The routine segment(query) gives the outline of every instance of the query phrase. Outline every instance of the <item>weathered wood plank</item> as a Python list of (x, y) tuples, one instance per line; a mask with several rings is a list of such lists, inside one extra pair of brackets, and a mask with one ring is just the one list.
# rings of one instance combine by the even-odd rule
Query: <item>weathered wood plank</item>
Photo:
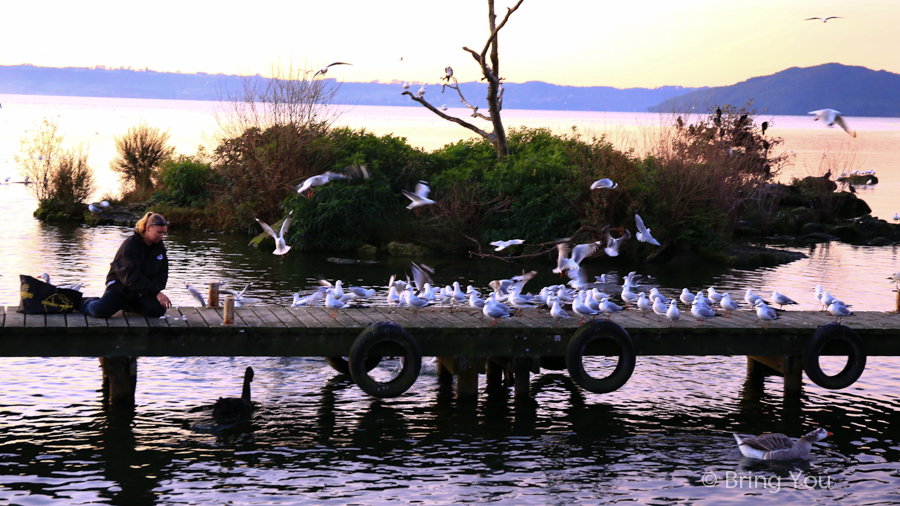
[(271, 332), (278, 333), (286, 333), (288, 329), (287, 325), (282, 321), (271, 311), (270, 307), (264, 306), (254, 306), (252, 308), (253, 312), (258, 318), (264, 322)]
[(55, 314), (50, 314), (46, 315), (45, 323), (47, 329), (62, 328), (66, 328), (66, 322), (65, 313), (57, 313)]
[(179, 310), (183, 317), (186, 318), (187, 326), (192, 329), (204, 329), (209, 330), (209, 326), (199, 313), (199, 308), (193, 307), (180, 307)]
[(239, 308), (235, 308), (235, 314), (240, 316), (247, 327), (255, 329), (266, 329), (269, 327), (256, 314), (250, 306), (244, 306)]
[(46, 318), (44, 314), (26, 314), (24, 328), (31, 330), (35, 330), (39, 329), (42, 333), (46, 327)]
[(172, 307), (167, 309), (166, 314), (165, 320), (170, 328), (175, 329), (179, 329), (188, 328), (188, 324), (186, 320), (180, 311), (178, 307)]
[(65, 323), (69, 333), (81, 333), (86, 332), (87, 327), (87, 323), (85, 315), (77, 310), (73, 312), (69, 312), (65, 314)]
[(124, 311), (120, 311), (112, 316), (106, 319), (107, 325), (111, 330), (116, 331), (120, 331), (128, 328), (128, 323), (124, 315)]
[(135, 332), (149, 332), (150, 326), (148, 322), (148, 318), (137, 313), (127, 312), (123, 312), (124, 317), (130, 329)]
[(20, 330), (25, 327), (25, 314), (18, 312), (19, 306), (6, 306), (6, 319), (3, 324), (3, 329), (7, 331)]

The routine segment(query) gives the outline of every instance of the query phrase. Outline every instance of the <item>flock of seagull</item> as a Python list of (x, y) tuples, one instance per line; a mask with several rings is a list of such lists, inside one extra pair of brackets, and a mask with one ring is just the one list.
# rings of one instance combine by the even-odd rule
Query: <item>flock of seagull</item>
[[(568, 243), (559, 243), (559, 263), (554, 273), (566, 273), (570, 279), (569, 283), (542, 287), (538, 294), (524, 293), (524, 285), (538, 273), (533, 271), (505, 279), (494, 280), (489, 285), (491, 292), (486, 296), (470, 284), (464, 291), (457, 280), (442, 288), (433, 283), (434, 270), (423, 264), (411, 263), (412, 279), (400, 280), (393, 275), (387, 285), (387, 296), (381, 295), (389, 308), (403, 307), (415, 314), (427, 308), (444, 310), (477, 313), (492, 320), (491, 327), (501, 319), (518, 315), (531, 308), (537, 313), (547, 308), (558, 329), (568, 316), (567, 307), (581, 318), (579, 324), (583, 324), (586, 318), (604, 316), (608, 320), (615, 314), (633, 308), (644, 316), (652, 312), (660, 323), (665, 316), (673, 326), (681, 319), (679, 300), (701, 326), (705, 320), (721, 316), (727, 319), (742, 306), (727, 293), (721, 293), (713, 287), (693, 293), (685, 287), (677, 298), (668, 299), (654, 286), (643, 292), (639, 283), (643, 276), (631, 271), (622, 281), (619, 297), (624, 306), (613, 301), (612, 296), (600, 290), (616, 285), (607, 275), (595, 276), (595, 281), (588, 283), (579, 262), (598, 249), (598, 243), (581, 244), (570, 249)], [(308, 295), (294, 294), (291, 307), (321, 306), (331, 311), (331, 317), (354, 302), (370, 300), (377, 295), (374, 288), (344, 287), (342, 281), (319, 280), (321, 285)], [(769, 304), (782, 307), (798, 303), (776, 290), (772, 292), (768, 302), (749, 288), (742, 299), (754, 309), (765, 330), (772, 320), (778, 319), (778, 312)], [(839, 322), (846, 316), (852, 315), (848, 305), (833, 296), (819, 284), (814, 291), (815, 301)], [(900, 284), (900, 271), (888, 279)]]

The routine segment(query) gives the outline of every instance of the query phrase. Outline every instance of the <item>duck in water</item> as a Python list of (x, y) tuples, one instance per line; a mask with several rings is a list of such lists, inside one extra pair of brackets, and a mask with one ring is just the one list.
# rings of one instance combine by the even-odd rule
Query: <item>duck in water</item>
[(219, 421), (231, 421), (248, 418), (255, 408), (251, 402), (250, 384), (253, 380), (254, 374), (252, 367), (247, 367), (245, 372), (243, 386), (242, 394), (240, 398), (231, 397), (225, 398), (221, 397), (214, 403), (212, 414), (213, 418)]

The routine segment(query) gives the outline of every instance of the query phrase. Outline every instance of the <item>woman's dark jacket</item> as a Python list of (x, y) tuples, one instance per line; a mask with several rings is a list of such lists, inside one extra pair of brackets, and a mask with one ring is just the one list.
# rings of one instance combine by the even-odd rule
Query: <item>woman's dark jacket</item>
[(106, 279), (108, 289), (113, 288), (137, 293), (143, 296), (150, 296), (154, 297), (166, 287), (168, 275), (168, 261), (165, 248), (162, 241), (147, 246), (140, 234), (136, 232), (123, 242), (110, 265), (110, 270)]

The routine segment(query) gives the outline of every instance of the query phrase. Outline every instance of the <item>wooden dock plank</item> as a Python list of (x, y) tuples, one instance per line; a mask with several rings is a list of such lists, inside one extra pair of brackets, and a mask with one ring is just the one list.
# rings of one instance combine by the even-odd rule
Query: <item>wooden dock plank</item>
[(209, 330), (209, 326), (199, 313), (199, 308), (193, 307), (180, 307), (179, 310), (183, 317), (186, 318), (187, 326), (190, 328), (205, 329)]
[(65, 313), (57, 313), (55, 314), (47, 314), (45, 321), (46, 328), (66, 328), (66, 320)]
[(112, 331), (120, 331), (124, 329), (127, 330), (128, 328), (128, 323), (124, 315), (124, 311), (119, 311), (112, 316), (106, 319), (107, 324), (108, 328)]
[(65, 314), (66, 327), (70, 333), (82, 333), (86, 332), (87, 326), (86, 316), (82, 313), (78, 311), (73, 311)]
[(36, 331), (43, 331), (46, 327), (46, 318), (44, 314), (26, 314), (24, 327), (29, 330)]
[(343, 333), (344, 326), (335, 319), (330, 316), (333, 311), (328, 309), (323, 306), (318, 307), (298, 308), (306, 310), (295, 313), (305, 321), (311, 320), (317, 322), (318, 326), (324, 328), (326, 333)]
[(289, 328), (290, 333), (295, 334), (306, 334), (309, 328), (309, 327), (292, 312), (288, 308), (280, 306), (272, 306), (269, 308), (272, 313), (275, 316)]
[(178, 307), (172, 307), (167, 309), (166, 314), (166, 319), (165, 320), (170, 329), (179, 329), (188, 328), (188, 324), (184, 317), (181, 313)]
[(262, 321), (266, 324), (270, 331), (277, 333), (286, 333), (288, 329), (287, 325), (282, 321), (271, 311), (269, 307), (263, 306), (253, 306), (252, 309), (253, 313)]
[(148, 322), (148, 318), (144, 316), (137, 313), (127, 312), (123, 312), (124, 318), (125, 318), (129, 328), (136, 332), (149, 332), (150, 326)]
[(19, 306), (6, 306), (6, 315), (4, 325), (4, 329), (20, 329), (25, 327), (25, 314), (17, 312)]
[(217, 334), (220, 333), (230, 332), (229, 328), (221, 324), (224, 320), (222, 312), (225, 310), (222, 308), (201, 308), (197, 310), (200, 316), (206, 323), (211, 333)]

